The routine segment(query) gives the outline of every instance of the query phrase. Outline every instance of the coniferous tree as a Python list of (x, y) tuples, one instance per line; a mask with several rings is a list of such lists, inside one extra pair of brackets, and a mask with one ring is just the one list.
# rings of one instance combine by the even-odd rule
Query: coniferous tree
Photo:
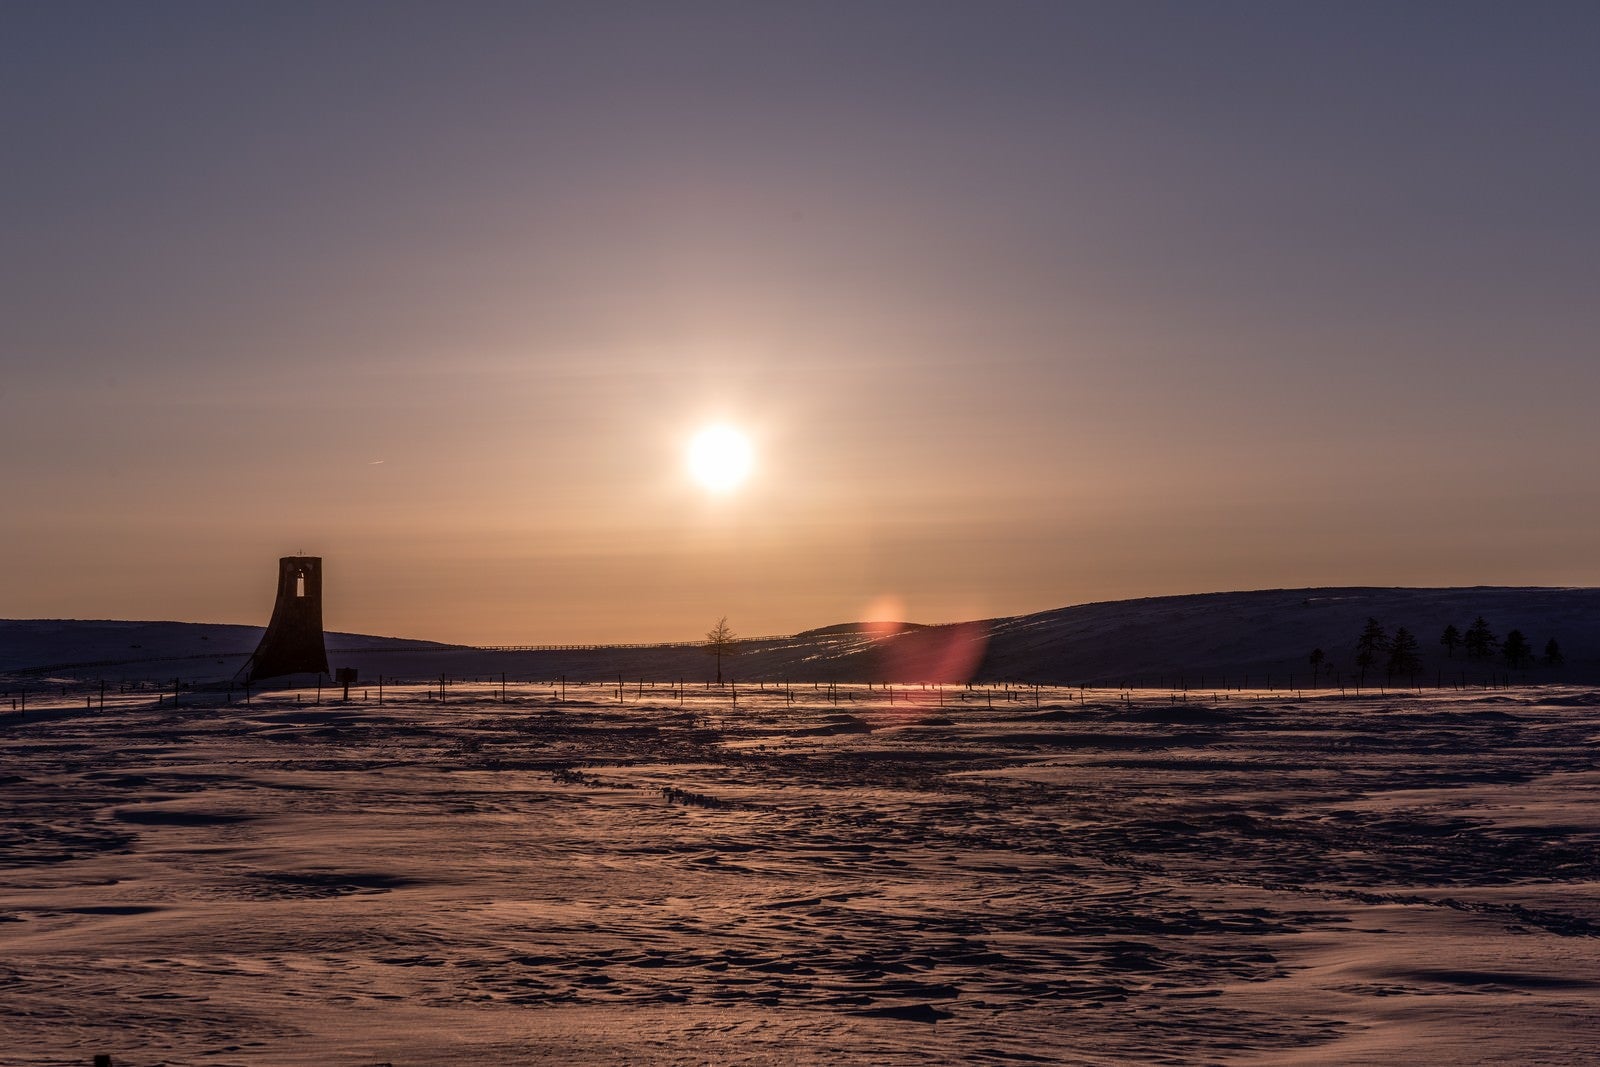
[(1562, 666), (1565, 662), (1564, 656), (1556, 639), (1551, 638), (1545, 648), (1543, 658), (1543, 665), (1554, 668)]
[(1527, 665), (1533, 657), (1533, 649), (1519, 629), (1508, 632), (1503, 648), (1503, 656), (1508, 666), (1514, 669), (1519, 669)]
[(1316, 689), (1321, 669), (1325, 659), (1325, 652), (1319, 647), (1312, 650), (1308, 656), (1308, 661), (1313, 670), (1313, 688)]
[(1388, 646), (1387, 637), (1383, 628), (1376, 618), (1370, 617), (1356, 643), (1357, 656), (1356, 661), (1360, 671), (1360, 684), (1364, 685), (1365, 672), (1375, 664), (1379, 653), (1386, 650)]
[(1447, 659), (1453, 659), (1455, 649), (1462, 644), (1462, 635), (1453, 623), (1446, 626), (1440, 638), (1440, 644), (1447, 648)]
[(1388, 674), (1392, 678), (1398, 675), (1407, 677), (1410, 682), (1414, 684), (1415, 674), (1421, 668), (1420, 647), (1416, 639), (1406, 627), (1398, 627), (1389, 645), (1389, 655), (1387, 663)]
[(1491, 658), (1498, 644), (1497, 639), (1482, 616), (1478, 616), (1464, 635), (1463, 642), (1468, 658), (1474, 661), (1484, 661)]

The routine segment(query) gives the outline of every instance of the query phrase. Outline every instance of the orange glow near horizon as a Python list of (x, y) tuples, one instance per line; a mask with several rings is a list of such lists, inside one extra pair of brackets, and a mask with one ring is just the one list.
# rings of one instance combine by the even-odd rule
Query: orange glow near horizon
[(905, 603), (901, 598), (885, 593), (869, 601), (859, 617), (861, 621), (879, 626), (907, 622)]
[(935, 625), (1142, 596), (1310, 586), (1598, 585), (1600, 329), (1591, 283), (1600, 219), (1592, 13), (1579, 4), (1455, 11), (1449, 48), (1403, 5), (1210, 7), (1101, 4), (555, 5), (367, 5), (335, 18), (315, 4), (195, 5), (9, 4), (0, 397), (0, 617), (266, 623), (276, 559), (301, 548), (327, 561), (326, 625), (336, 631), (476, 644), (689, 641), (723, 616), (742, 634), (789, 633), (870, 618)]

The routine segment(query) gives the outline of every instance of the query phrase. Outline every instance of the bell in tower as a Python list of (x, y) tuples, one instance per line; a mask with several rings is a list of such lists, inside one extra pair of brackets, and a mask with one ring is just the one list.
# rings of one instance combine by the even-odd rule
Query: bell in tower
[(322, 561), (320, 557), (288, 556), (280, 559), (277, 599), (269, 624), (258, 647), (241, 672), (247, 681), (299, 673), (327, 674), (329, 670), (322, 625)]

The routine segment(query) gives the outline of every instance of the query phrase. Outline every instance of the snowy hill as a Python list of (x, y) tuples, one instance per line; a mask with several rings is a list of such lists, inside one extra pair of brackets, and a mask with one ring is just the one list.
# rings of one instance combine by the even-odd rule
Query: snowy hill
[[(1518, 628), (1538, 652), (1557, 639), (1568, 662), (1559, 669), (1536, 667), (1515, 676), (1526, 681), (1600, 682), (1600, 589), (1487, 587), (1427, 589), (1353, 587), (1216, 593), (1085, 604), (1022, 616), (944, 625), (850, 623), (822, 627), (788, 638), (745, 643), (724, 665), (724, 674), (744, 681), (960, 681), (972, 678), (1148, 687), (1238, 685), (1309, 686), (1311, 649), (1326, 653), (1317, 680), (1323, 684), (1349, 683), (1356, 673), (1354, 642), (1369, 616), (1391, 633), (1403, 625), (1418, 638), (1423, 664), (1417, 682), (1480, 681), (1505, 671), (1503, 662), (1470, 663), (1459, 648), (1451, 658), (1438, 640), (1447, 624), (1464, 631), (1480, 614), (1499, 638)], [(0, 673), (47, 666), (59, 677), (228, 677), (255, 646), (262, 628), (197, 624), (23, 620), (0, 622)], [(357, 666), (364, 677), (508, 676), (525, 679), (707, 679), (714, 666), (701, 648), (681, 645), (495, 650), (331, 632), (327, 641), (333, 666)], [(1382, 681), (1381, 665), (1367, 680)]]
[[(1347, 680), (1355, 671), (1355, 642), (1367, 618), (1376, 618), (1389, 634), (1403, 625), (1420, 641), (1424, 673), (1433, 682), (1441, 673), (1476, 676), (1490, 668), (1467, 662), (1460, 648), (1450, 657), (1438, 641), (1447, 624), (1464, 631), (1481, 615), (1499, 638), (1518, 628), (1539, 653), (1551, 638), (1557, 639), (1568, 662), (1560, 676), (1567, 681), (1600, 679), (1600, 589), (1475, 587), (1438, 589), (1378, 588), (1332, 588), (1221, 593), (1090, 604), (995, 621), (983, 670), (996, 677), (1080, 679), (1151, 684), (1178, 675), (1197, 686), (1203, 671), (1213, 683), (1217, 676), (1267, 678), (1284, 685), (1291, 673), (1304, 685), (1311, 671), (1307, 656), (1316, 647), (1327, 655), (1323, 669)], [(1530, 671), (1532, 681), (1549, 672)]]
[[(62, 677), (172, 678), (175, 673), (188, 677), (229, 677), (259, 644), (265, 627), (223, 624), (100, 620), (0, 620), (0, 675), (16, 671), (39, 673), (43, 667)], [(432, 642), (331, 632), (324, 636), (330, 653), (346, 649), (373, 648), (416, 650), (453, 647)]]

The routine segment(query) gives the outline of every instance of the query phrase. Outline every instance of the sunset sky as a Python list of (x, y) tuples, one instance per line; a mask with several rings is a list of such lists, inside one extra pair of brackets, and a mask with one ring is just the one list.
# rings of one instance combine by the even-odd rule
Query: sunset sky
[[(693, 638), (725, 614), (742, 635), (778, 633), (886, 612), (933, 623), (1150, 594), (1326, 584), (1600, 584), (1600, 7), (1591, 4), (933, 3), (14, 3), (0, 7), (0, 552), (0, 616), (266, 622), (281, 554), (325, 557), (329, 628), (479, 643)], [(749, 434), (755, 469), (736, 489), (709, 493), (685, 469), (689, 438), (716, 422)]]

